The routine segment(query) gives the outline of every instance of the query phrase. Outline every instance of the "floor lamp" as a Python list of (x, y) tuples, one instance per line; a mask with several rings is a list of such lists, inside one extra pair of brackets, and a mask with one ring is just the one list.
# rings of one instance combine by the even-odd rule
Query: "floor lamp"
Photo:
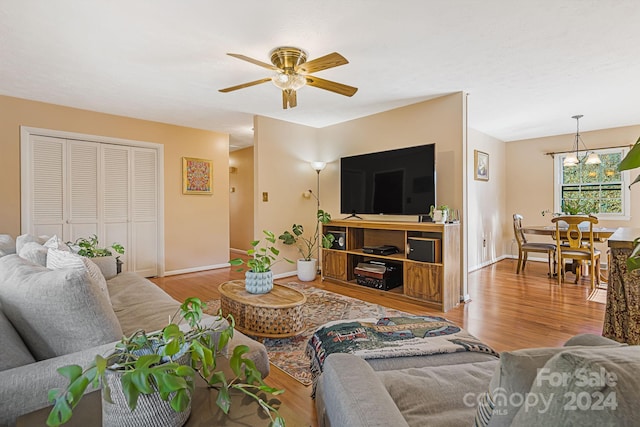
[[(320, 173), (326, 166), (326, 162), (315, 161), (310, 163), (312, 168), (316, 171), (317, 175), (317, 184), (316, 193), (315, 197), (317, 202), (317, 206), (316, 215), (318, 210), (320, 210)], [(321, 242), (319, 232), (319, 225), (317, 222), (316, 227), (316, 231), (315, 240), (317, 244), (317, 261), (318, 259), (317, 271), (320, 272), (320, 250)], [(318, 221), (317, 216), (316, 217), (316, 221)]]

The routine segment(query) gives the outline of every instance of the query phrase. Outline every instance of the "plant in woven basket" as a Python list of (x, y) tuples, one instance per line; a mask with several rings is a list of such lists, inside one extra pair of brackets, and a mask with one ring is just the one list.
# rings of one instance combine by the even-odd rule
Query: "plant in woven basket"
[[(220, 313), (212, 324), (218, 326), (205, 326), (201, 324), (204, 304), (197, 298), (187, 298), (165, 328), (158, 332), (146, 333), (140, 330), (116, 344), (114, 352), (106, 357), (97, 354), (92, 363), (84, 369), (76, 364), (57, 369), (59, 373), (68, 379), (69, 383), (65, 389), (53, 389), (49, 391), (49, 401), (54, 404), (47, 420), (47, 426), (58, 426), (65, 423), (71, 418), (73, 410), (80, 401), (89, 384), (96, 388), (102, 386), (103, 398), (110, 403), (112, 390), (105, 379), (108, 370), (120, 372), (120, 381), (129, 409), (134, 412), (142, 395), (159, 394), (162, 400), (169, 402), (172, 411), (182, 412), (190, 408), (191, 396), (194, 390), (194, 377), (197, 373), (212, 387), (219, 389), (217, 405), (227, 414), (231, 406), (230, 390), (237, 390), (256, 400), (269, 416), (271, 427), (284, 427), (285, 422), (276, 409), (257, 394), (261, 392), (277, 396), (284, 391), (267, 386), (252, 360), (242, 357), (248, 350), (247, 346), (241, 345), (234, 348), (228, 362), (235, 376), (228, 380), (222, 371), (216, 371), (216, 358), (232, 337), (235, 323), (232, 317), (228, 316), (225, 323)], [(178, 325), (184, 318), (191, 328), (184, 332)]]

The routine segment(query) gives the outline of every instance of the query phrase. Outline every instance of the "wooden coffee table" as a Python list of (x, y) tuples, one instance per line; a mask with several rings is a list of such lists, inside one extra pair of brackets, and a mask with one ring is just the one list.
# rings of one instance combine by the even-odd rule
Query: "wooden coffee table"
[(281, 338), (295, 336), (304, 329), (304, 321), (302, 309), (303, 305), (306, 301), (306, 296), (297, 290), (281, 285), (275, 284), (272, 290), (265, 294), (253, 294), (246, 291), (244, 280), (234, 280), (223, 283), (219, 286), (221, 301), (221, 308), (224, 315), (230, 314), (234, 317), (236, 329), (246, 334), (261, 338)]

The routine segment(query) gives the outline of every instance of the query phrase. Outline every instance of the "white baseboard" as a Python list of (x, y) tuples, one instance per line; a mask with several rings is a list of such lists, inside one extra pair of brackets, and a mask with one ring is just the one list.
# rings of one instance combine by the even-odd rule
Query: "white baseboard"
[(274, 279), (278, 279), (288, 277), (297, 276), (297, 271), (292, 271), (294, 272), (287, 272), (278, 274), (273, 276)]
[(511, 258), (511, 256), (509, 255), (504, 255), (492, 260), (486, 261), (478, 265), (471, 267), (468, 268), (468, 273), (478, 270), (487, 266), (495, 263), (507, 258)]
[(177, 275), (181, 274), (197, 272), (216, 269), (225, 268), (230, 266), (229, 262), (223, 264), (211, 265), (207, 266), (203, 266), (195, 267), (184, 269), (168, 271), (165, 271), (164, 275), (167, 276)]

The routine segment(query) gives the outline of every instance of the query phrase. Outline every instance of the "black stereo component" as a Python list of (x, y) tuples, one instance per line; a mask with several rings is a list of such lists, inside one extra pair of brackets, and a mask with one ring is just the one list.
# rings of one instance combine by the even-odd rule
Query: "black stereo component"
[(367, 262), (360, 262), (354, 270), (356, 278), (356, 282), (360, 285), (382, 290), (389, 290), (398, 287), (402, 285), (402, 266), (399, 264), (386, 262), (372, 261)]
[(407, 247), (408, 245), (407, 255), (408, 259), (416, 261), (435, 263), (441, 263), (441, 240), (439, 239), (418, 237), (409, 237), (407, 240)]
[(383, 245), (379, 246), (365, 246), (362, 248), (363, 252), (368, 254), (383, 255), (389, 255), (394, 254), (399, 252), (399, 249), (397, 247), (390, 245)]
[(335, 230), (327, 230), (325, 234), (327, 235), (331, 234), (334, 238), (334, 240), (332, 244), (331, 249), (344, 250), (346, 249), (346, 233), (345, 231)]

